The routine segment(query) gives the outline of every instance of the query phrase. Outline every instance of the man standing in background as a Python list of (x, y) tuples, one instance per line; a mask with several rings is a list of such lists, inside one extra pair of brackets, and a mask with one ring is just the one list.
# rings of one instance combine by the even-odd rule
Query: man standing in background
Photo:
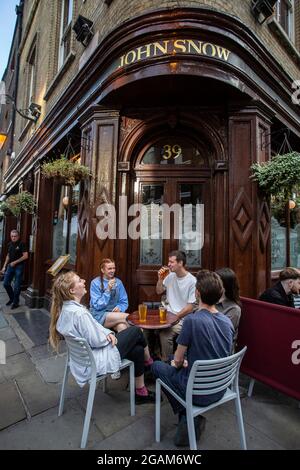
[[(25, 261), (28, 259), (28, 251), (27, 251), (24, 243), (20, 239), (20, 235), (18, 230), (12, 230), (10, 234), (11, 241), (8, 246), (8, 253), (5, 260), (4, 265), (1, 271), (3, 273), (5, 273), (3, 285), (9, 297), (9, 300), (6, 304), (7, 306), (11, 305), (11, 309), (16, 309), (19, 305), (19, 299), (23, 277)], [(14, 279), (14, 288), (12, 288), (11, 284)]]

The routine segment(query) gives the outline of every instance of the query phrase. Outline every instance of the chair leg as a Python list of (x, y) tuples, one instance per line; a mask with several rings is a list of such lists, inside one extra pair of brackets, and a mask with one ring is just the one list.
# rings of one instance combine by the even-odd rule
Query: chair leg
[(58, 416), (61, 416), (63, 413), (65, 397), (67, 386), (68, 379), (69, 369), (68, 359), (67, 358), (65, 369), (62, 385), (60, 399), (58, 414)]
[(251, 397), (252, 395), (255, 382), (255, 379), (252, 378), (250, 381), (249, 387), (248, 390), (248, 397)]
[(237, 417), (239, 430), (240, 436), (241, 447), (243, 450), (247, 450), (246, 440), (244, 428), (243, 418), (241, 406), (240, 399), (238, 396), (235, 400), (236, 413)]
[(189, 440), (190, 448), (190, 450), (197, 450), (197, 445), (196, 441), (195, 428), (193, 416), (187, 409), (186, 411), (187, 423)]
[(96, 387), (96, 382), (92, 381), (90, 385), (86, 411), (82, 436), (81, 443), (81, 448), (85, 448), (86, 446), (89, 429), (90, 425), (90, 421), (92, 412), (95, 393)]
[(161, 401), (161, 386), (158, 380), (156, 380), (156, 394), (155, 413), (155, 438), (156, 442), (160, 442), (160, 421)]
[(130, 414), (131, 416), (135, 416), (135, 384), (134, 367), (134, 363), (131, 363), (129, 367), (129, 371), (130, 395)]

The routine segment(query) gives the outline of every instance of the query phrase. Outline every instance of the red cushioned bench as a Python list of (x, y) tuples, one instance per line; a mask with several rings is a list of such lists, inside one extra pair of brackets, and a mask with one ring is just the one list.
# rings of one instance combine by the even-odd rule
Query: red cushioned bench
[[(242, 312), (239, 329), (238, 340), (238, 350), (242, 349), (246, 344), (247, 348), (246, 354), (241, 365), (241, 371), (252, 378), (268, 385), (300, 401), (300, 309), (296, 309), (277, 305), (243, 297), (242, 299)], [(252, 379), (248, 395), (251, 396), (254, 381)]]

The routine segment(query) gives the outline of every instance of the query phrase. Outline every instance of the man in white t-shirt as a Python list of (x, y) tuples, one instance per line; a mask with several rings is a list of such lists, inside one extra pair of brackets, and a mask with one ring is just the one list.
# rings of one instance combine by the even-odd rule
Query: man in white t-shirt
[[(164, 269), (159, 270), (158, 275), (158, 281), (156, 287), (156, 292), (160, 295), (166, 291), (167, 303), (167, 307), (169, 311), (176, 314), (180, 320), (193, 311), (193, 305), (196, 300), (195, 293), (196, 278), (185, 269), (186, 261), (186, 256), (184, 252), (180, 251), (174, 251), (169, 254), (169, 258), (168, 267), (170, 272), (164, 279)], [(181, 320), (180, 322), (170, 328), (164, 329), (159, 332), (161, 347), (162, 360), (167, 361), (169, 357), (173, 352), (173, 338), (180, 333), (182, 322)]]

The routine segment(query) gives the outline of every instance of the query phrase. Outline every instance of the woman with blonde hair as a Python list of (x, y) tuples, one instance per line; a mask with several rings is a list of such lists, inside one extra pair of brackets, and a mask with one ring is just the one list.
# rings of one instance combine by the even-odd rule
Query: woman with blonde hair
[(128, 307), (128, 299), (126, 291), (122, 282), (119, 278), (115, 277), (115, 273), (116, 269), (114, 261), (108, 258), (106, 258), (100, 261), (100, 275), (92, 280), (90, 288), (90, 307), (91, 313), (98, 323), (107, 328), (111, 328), (119, 332), (129, 327), (126, 321), (128, 314), (124, 313)]
[[(133, 360), (135, 367), (136, 397), (136, 404), (155, 402), (155, 394), (147, 390), (144, 381), (144, 367), (151, 359), (146, 341), (140, 329), (136, 327), (129, 328), (115, 335), (112, 331), (104, 327), (95, 320), (90, 313), (81, 303), (82, 298), (86, 294), (85, 281), (72, 271), (60, 275), (53, 281), (50, 332), (50, 343), (57, 351), (61, 336), (81, 337), (87, 340), (92, 349), (98, 373), (100, 375), (118, 372), (122, 358)], [(75, 379), (80, 386), (84, 386), (91, 376), (89, 368), (73, 363), (71, 357), (70, 362), (70, 369)]]

